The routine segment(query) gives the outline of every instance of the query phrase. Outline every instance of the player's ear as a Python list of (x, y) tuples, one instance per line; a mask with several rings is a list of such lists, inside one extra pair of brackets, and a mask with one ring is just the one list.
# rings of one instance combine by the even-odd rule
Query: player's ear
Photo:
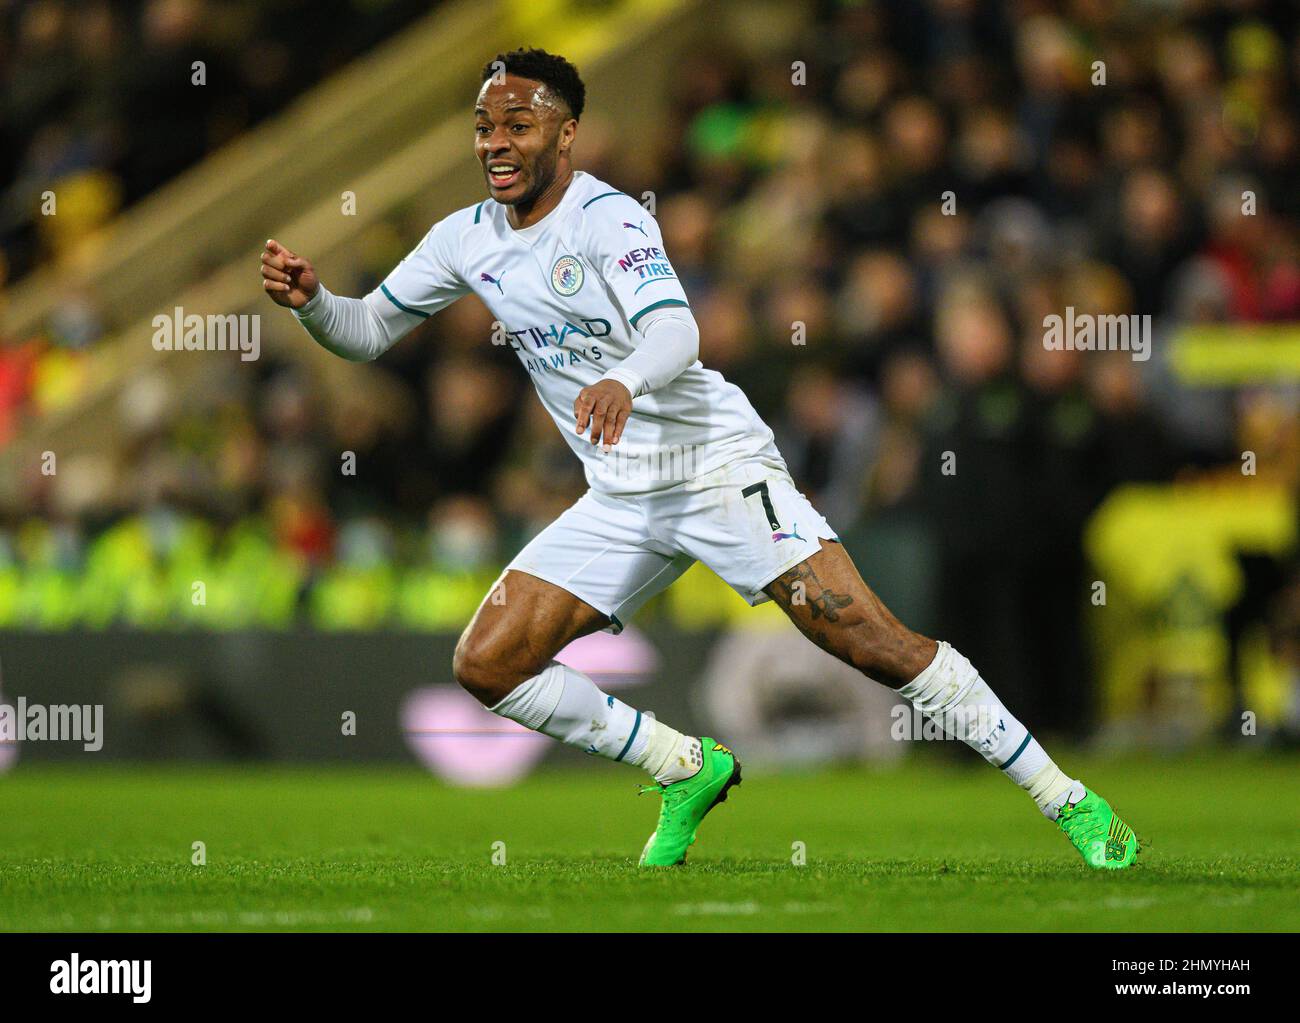
[(576, 136), (578, 121), (574, 118), (570, 118), (565, 121), (561, 128), (560, 139), (560, 148), (562, 152), (568, 150), (572, 145)]

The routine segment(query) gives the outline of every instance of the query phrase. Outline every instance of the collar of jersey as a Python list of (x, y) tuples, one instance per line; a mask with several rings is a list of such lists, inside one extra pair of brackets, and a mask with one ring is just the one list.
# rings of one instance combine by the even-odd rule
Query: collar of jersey
[(504, 223), (511, 235), (531, 245), (539, 238), (542, 232), (552, 219), (557, 217), (576, 196), (581, 180), (587, 178), (587, 173), (580, 171), (575, 171), (569, 186), (558, 204), (540, 220), (526, 228), (516, 229), (511, 227), (507, 218)]

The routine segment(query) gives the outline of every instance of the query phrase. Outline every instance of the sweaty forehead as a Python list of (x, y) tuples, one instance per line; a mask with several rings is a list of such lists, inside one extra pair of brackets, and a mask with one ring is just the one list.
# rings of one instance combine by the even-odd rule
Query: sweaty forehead
[(490, 78), (482, 84), (476, 103), (476, 109), (486, 110), (490, 115), (499, 116), (520, 108), (530, 109), (538, 118), (561, 117), (567, 116), (567, 104), (544, 83), (534, 80), (507, 74), (502, 82), (496, 82)]

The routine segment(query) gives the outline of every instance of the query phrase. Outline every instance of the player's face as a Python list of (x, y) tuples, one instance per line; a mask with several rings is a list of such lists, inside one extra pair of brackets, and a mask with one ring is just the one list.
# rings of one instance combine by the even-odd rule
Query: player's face
[(560, 153), (571, 144), (576, 125), (565, 104), (543, 83), (507, 74), (503, 82), (497, 83), (490, 79), (482, 86), (476, 105), (475, 152), (483, 167), (486, 183), (493, 199), (505, 205), (529, 204), (542, 195), (555, 180)]

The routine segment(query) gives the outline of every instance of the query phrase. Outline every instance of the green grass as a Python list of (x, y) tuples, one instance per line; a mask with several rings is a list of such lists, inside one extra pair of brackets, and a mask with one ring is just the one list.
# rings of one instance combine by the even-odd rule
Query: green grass
[[(918, 762), (885, 771), (850, 770), (788, 776), (752, 775), (707, 822), (687, 868), (644, 872), (634, 862), (657, 812), (657, 797), (634, 797), (638, 773), (628, 768), (547, 772), (504, 792), (445, 789), (414, 769), (62, 769), (22, 766), (0, 779), (0, 930), (1300, 930), (1297, 863), (1300, 760), (1215, 753), (1196, 759), (1064, 759), (1115, 803), (1149, 844), (1136, 870), (1121, 875), (1094, 875), (1023, 794), (982, 764), (964, 771)], [(207, 865), (190, 865), (194, 841), (206, 842)], [(794, 842), (806, 843), (807, 865), (790, 863)], [(507, 865), (492, 865), (492, 844), (505, 842)]]

